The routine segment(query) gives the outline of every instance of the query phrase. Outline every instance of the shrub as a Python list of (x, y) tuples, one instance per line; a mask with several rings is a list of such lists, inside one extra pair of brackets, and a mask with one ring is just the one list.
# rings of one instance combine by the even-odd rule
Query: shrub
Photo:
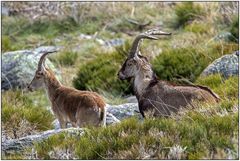
[[(73, 83), (74, 87), (81, 90), (105, 91), (109, 91), (113, 95), (125, 94), (130, 93), (131, 89), (129, 88), (129, 84), (128, 82), (119, 80), (117, 76), (117, 73), (120, 68), (121, 65), (124, 61), (126, 57), (126, 53), (122, 49), (118, 48), (117, 51), (115, 51), (111, 53), (100, 53), (95, 55), (98, 55), (95, 59), (88, 62), (80, 66), (79, 70), (76, 77), (74, 78)], [(129, 45), (125, 45), (124, 49), (125, 48), (128, 48)]]
[(57, 154), (64, 150), (73, 153), (71, 155), (78, 159), (130, 159), (128, 158), (137, 159), (142, 159), (146, 156), (141, 154), (151, 154), (148, 159), (171, 159), (169, 154), (172, 147), (179, 145), (186, 150), (180, 154), (179, 153), (180, 159), (198, 159), (209, 158), (209, 153), (215, 153), (214, 158), (219, 158), (223, 159), (227, 157), (227, 153), (225, 151), (221, 152), (216, 152), (216, 149), (223, 150), (227, 148), (232, 151), (237, 151), (237, 141), (232, 143), (231, 141), (233, 136), (237, 140), (237, 135), (235, 135), (238, 130), (238, 114), (220, 116), (215, 113), (213, 116), (209, 117), (202, 114), (196, 111), (191, 111), (180, 119), (165, 118), (149, 119), (145, 119), (144, 122), (140, 122), (135, 118), (127, 119), (118, 124), (104, 128), (89, 128), (81, 137), (70, 135), (65, 133), (56, 135), (49, 138), (43, 142), (35, 144), (35, 147), (38, 153), (39, 159), (54, 159), (49, 154)]
[(61, 65), (70, 66), (75, 64), (76, 60), (78, 57), (78, 53), (74, 52), (64, 51), (56, 55), (56, 57), (55, 57), (56, 59), (50, 59), (53, 60)]
[(13, 138), (16, 137), (22, 137), (24, 136), (38, 131), (50, 129), (52, 128), (52, 121), (54, 120), (53, 116), (50, 111), (44, 108), (45, 107), (40, 107), (36, 105), (34, 105), (33, 101), (27, 97), (28, 96), (22, 94), (21, 91), (7, 91), (3, 93), (2, 102), (2, 121), (3, 129), (7, 132), (9, 136)]
[(2, 52), (11, 51), (12, 50), (10, 38), (7, 36), (2, 36)]
[(204, 15), (203, 8), (202, 10), (201, 6), (192, 2), (183, 2), (179, 4), (175, 7), (175, 12), (177, 17), (176, 22), (177, 20), (176, 24), (177, 22), (176, 26), (178, 27), (186, 25), (187, 23), (196, 19), (198, 19), (202, 16)]
[(186, 25), (184, 29), (187, 31), (189, 31), (195, 33), (203, 34), (208, 32), (210, 30), (210, 26), (205, 23), (198, 22), (194, 21), (194, 22), (188, 25)]
[(177, 82), (176, 81), (177, 78), (185, 78), (193, 82), (201, 73), (211, 62), (224, 54), (228, 54), (236, 50), (237, 50), (237, 46), (232, 44), (228, 44), (226, 43), (225, 42), (224, 47), (219, 43), (213, 43), (206, 47), (201, 46), (201, 45), (193, 47), (187, 47), (175, 49), (167, 48), (152, 61), (153, 67), (154, 70), (159, 77), (161, 79), (173, 81)]
[(207, 77), (198, 78), (196, 82), (196, 83), (208, 86), (209, 87), (218, 94), (219, 94), (220, 97), (224, 99), (230, 99), (237, 98), (239, 93), (238, 88), (239, 90), (238, 84), (239, 80), (238, 76), (234, 76), (229, 78), (226, 80), (224, 80), (221, 76), (217, 74), (218, 75), (211, 75)]
[(196, 49), (192, 48), (188, 47), (190, 48), (183, 48), (175, 50), (170, 49), (166, 51), (158, 56), (153, 60), (153, 68), (154, 70), (160, 78), (160, 79), (169, 80), (173, 81), (174, 79), (172, 78), (178, 78), (183, 77), (188, 79), (193, 82), (196, 78), (208, 64), (208, 61), (207, 61), (205, 56), (198, 52), (197, 51)]
[(230, 40), (237, 42), (239, 41), (239, 20), (237, 16), (233, 18), (233, 21), (230, 28), (230, 31), (233, 37), (230, 37)]

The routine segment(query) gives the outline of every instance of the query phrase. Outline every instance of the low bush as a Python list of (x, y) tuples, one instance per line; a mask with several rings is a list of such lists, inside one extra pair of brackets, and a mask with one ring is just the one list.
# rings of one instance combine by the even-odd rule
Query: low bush
[(196, 80), (196, 79), (201, 73), (210, 63), (224, 54), (228, 54), (233, 52), (233, 51), (237, 50), (237, 46), (233, 44), (229, 44), (225, 43), (224, 47), (219, 43), (213, 43), (206, 47), (201, 46), (201, 45), (193, 47), (187, 47), (175, 49), (170, 48), (165, 48), (162, 53), (157, 56), (152, 62), (154, 70), (161, 80), (162, 79), (166, 80), (175, 81), (179, 78), (185, 78), (193, 82)]
[(115, 51), (111, 53), (103, 53), (95, 54), (98, 56), (93, 60), (91, 60), (85, 63), (79, 67), (79, 70), (76, 77), (74, 78), (73, 83), (74, 87), (78, 89), (83, 90), (103, 91), (107, 91), (111, 93), (112, 95), (116, 95), (127, 94), (131, 92), (130, 86), (128, 82), (119, 80), (117, 76), (117, 73), (125, 59), (126, 59), (126, 53), (123, 51), (127, 51), (128, 46), (129, 46), (127, 42), (125, 46), (126, 47), (119, 48)]
[(233, 18), (233, 21), (230, 28), (230, 31), (233, 37), (230, 37), (231, 40), (235, 42), (239, 42), (239, 20), (237, 16)]
[(38, 105), (34, 105), (34, 103), (30, 98), (25, 95), (20, 92), (22, 91), (7, 91), (3, 93), (2, 94), (2, 123), (3, 129), (7, 134), (9, 137), (13, 138), (17, 138), (32, 134), (36, 132), (53, 128), (52, 126), (52, 122), (54, 118), (50, 111), (48, 110), (44, 107), (39, 107)]
[(207, 77), (201, 77), (196, 80), (197, 85), (198, 84), (205, 85), (209, 87), (215, 92), (223, 99), (227, 99), (227, 100), (231, 99), (239, 97), (238, 96), (239, 92), (238, 90), (239, 88), (238, 83), (239, 85), (239, 80), (238, 76), (233, 76), (226, 80), (221, 77), (221, 76), (217, 74), (215, 75), (211, 75)]
[(1, 50), (2, 48), (2, 53), (7, 51), (11, 51), (12, 49), (11, 45), (11, 41), (9, 37), (7, 36), (2, 36), (2, 46)]
[[(90, 128), (81, 137), (65, 134), (61, 134), (53, 136), (43, 142), (36, 144), (35, 148), (38, 154), (39, 159), (55, 159), (49, 154), (58, 154), (63, 150), (71, 152), (70, 156), (76, 159), (145, 159), (172, 159), (176, 158), (181, 159), (207, 159), (227, 158), (229, 154), (223, 149), (228, 148), (234, 155), (237, 149), (238, 116), (237, 113), (222, 116), (215, 112), (210, 117), (199, 112), (195, 111), (189, 111), (179, 120), (163, 118), (153, 119), (147, 119), (141, 122), (134, 118), (127, 119), (116, 125), (103, 128)], [(176, 155), (174, 152), (174, 149), (178, 149), (180, 154)], [(234, 136), (235, 142), (231, 142)], [(210, 152), (214, 155), (209, 156)], [(233, 155), (234, 158), (238, 156)]]
[(204, 15), (204, 12), (200, 5), (197, 4), (193, 2), (183, 2), (179, 4), (175, 7), (175, 12), (177, 17), (176, 18), (176, 26), (179, 27), (186, 25), (189, 22), (194, 20), (199, 19)]

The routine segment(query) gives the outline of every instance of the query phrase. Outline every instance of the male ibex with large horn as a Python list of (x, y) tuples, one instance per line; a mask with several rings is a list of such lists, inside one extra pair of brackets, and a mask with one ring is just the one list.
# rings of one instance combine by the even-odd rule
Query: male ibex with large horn
[(118, 73), (118, 77), (122, 80), (126, 79), (133, 78), (133, 82), (134, 92), (138, 100), (140, 112), (144, 118), (147, 111), (153, 111), (153, 116), (169, 116), (173, 112), (177, 112), (181, 107), (185, 107), (190, 104), (195, 100), (204, 101), (217, 102), (220, 98), (213, 92), (207, 87), (198, 85), (173, 85), (168, 83), (164, 81), (159, 80), (153, 70), (147, 58), (141, 55), (139, 49), (139, 44), (140, 40), (145, 39), (150, 39), (155, 40), (159, 39), (153, 35), (171, 35), (171, 33), (164, 32), (154, 29), (148, 31), (137, 36), (134, 41), (128, 57), (122, 66)]
[(105, 103), (101, 96), (94, 92), (86, 91), (82, 91), (72, 88), (63, 86), (56, 78), (54, 74), (50, 69), (45, 66), (45, 61), (46, 57), (50, 52), (45, 52), (41, 57), (39, 61), (37, 70), (36, 70), (34, 78), (28, 86), (28, 88), (31, 92), (34, 89), (38, 88), (44, 84), (54, 113), (60, 123), (61, 128), (66, 128), (67, 123), (71, 123), (73, 127), (83, 127), (87, 125), (92, 125), (96, 126), (105, 125), (106, 116)]

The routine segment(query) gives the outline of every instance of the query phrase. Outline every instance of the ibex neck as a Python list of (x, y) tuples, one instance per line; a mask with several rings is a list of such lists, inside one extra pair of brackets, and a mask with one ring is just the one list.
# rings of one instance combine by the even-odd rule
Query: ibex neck
[(59, 82), (55, 76), (52, 71), (49, 71), (47, 74), (47, 75), (44, 80), (47, 92), (48, 95), (50, 99), (54, 99), (55, 95), (55, 93), (56, 89), (60, 87), (61, 85), (61, 83)]
[(154, 76), (154, 72), (150, 69), (146, 70), (140, 70), (136, 75), (134, 79), (134, 92), (137, 97), (141, 96), (145, 90), (149, 85)]

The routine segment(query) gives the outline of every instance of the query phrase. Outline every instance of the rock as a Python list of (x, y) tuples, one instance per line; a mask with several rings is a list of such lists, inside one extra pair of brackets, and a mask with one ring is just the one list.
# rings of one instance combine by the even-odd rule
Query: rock
[(136, 97), (137, 96), (129, 96), (131, 97), (127, 97), (126, 99), (128, 103), (138, 103), (138, 101)]
[[(107, 112), (106, 121), (106, 125), (110, 125), (113, 124), (118, 123), (121, 121), (119, 120), (112, 114)], [(54, 127), (55, 131), (57, 129), (60, 129), (60, 124), (58, 120), (56, 118), (52, 123)], [(68, 124), (67, 127), (70, 128), (71, 126), (71, 124)]]
[[(2, 80), (1, 82), (2, 86), (1, 90), (6, 90), (14, 88), (18, 88), (22, 89), (26, 87), (27, 83), (31, 81), (34, 76), (35, 71), (37, 67), (38, 62), (41, 56), (43, 51), (51, 51), (60, 49), (52, 46), (44, 46), (38, 48), (34, 50), (24, 50), (9, 52), (2, 54)], [(46, 63), (57, 75), (56, 75), (58, 79), (62, 79), (61, 78), (59, 74), (61, 74), (47, 58)]]
[(217, 73), (221, 74), (224, 78), (228, 78), (230, 76), (238, 75), (239, 68), (238, 70), (239, 62), (238, 64), (239, 58), (239, 51), (237, 51), (232, 54), (228, 55), (225, 55), (217, 59), (212, 63), (202, 72), (201, 76), (207, 76), (213, 74), (217, 74)]
[(228, 41), (232, 38), (234, 38), (234, 36), (229, 32), (223, 32), (214, 37), (214, 40), (216, 41), (225, 40), (223, 41)]
[(123, 45), (125, 41), (123, 40), (125, 39), (112, 39), (104, 42), (106, 43), (104, 45), (108, 47), (112, 47), (119, 46)]
[(9, 16), (9, 8), (2, 6), (1, 11), (1, 15), (8, 16)]
[(7, 154), (16, 151), (20, 151), (29, 146), (32, 146), (34, 143), (42, 141), (48, 138), (53, 135), (60, 133), (65, 132), (75, 135), (80, 135), (81, 137), (84, 132), (84, 129), (80, 128), (69, 128), (67, 129), (49, 130), (35, 135), (31, 135), (17, 139), (6, 140), (3, 142), (2, 143), (2, 149), (1, 149), (3, 153), (1, 154)]
[(107, 112), (111, 113), (113, 115), (119, 120), (121, 121), (122, 120), (133, 116), (137, 116), (139, 119), (143, 119), (139, 111), (138, 104), (136, 103), (125, 103), (127, 104), (117, 105), (107, 105)]
[(107, 111), (106, 121), (106, 125), (110, 125), (113, 124), (118, 123), (121, 121), (118, 119), (112, 114), (108, 112)]

